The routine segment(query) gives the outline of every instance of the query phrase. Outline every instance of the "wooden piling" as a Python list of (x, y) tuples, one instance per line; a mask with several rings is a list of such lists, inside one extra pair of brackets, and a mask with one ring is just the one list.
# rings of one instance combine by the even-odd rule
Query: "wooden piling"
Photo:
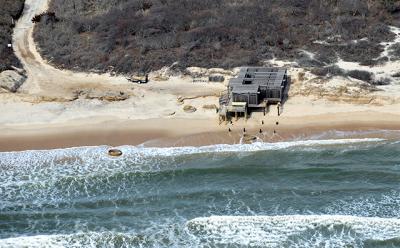
[(281, 104), (279, 101), (277, 105), (278, 116), (280, 116), (281, 112), (280, 114), (281, 108)]

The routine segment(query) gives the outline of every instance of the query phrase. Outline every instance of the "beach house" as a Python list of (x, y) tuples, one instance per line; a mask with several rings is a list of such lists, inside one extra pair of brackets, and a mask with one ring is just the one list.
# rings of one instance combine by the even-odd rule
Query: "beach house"
[(237, 117), (240, 113), (247, 118), (248, 112), (261, 110), (265, 113), (269, 104), (280, 104), (283, 100), (285, 88), (288, 82), (287, 68), (250, 67), (242, 67), (237, 78), (232, 78), (229, 82), (226, 93), (220, 97), (220, 116), (226, 118), (233, 115)]

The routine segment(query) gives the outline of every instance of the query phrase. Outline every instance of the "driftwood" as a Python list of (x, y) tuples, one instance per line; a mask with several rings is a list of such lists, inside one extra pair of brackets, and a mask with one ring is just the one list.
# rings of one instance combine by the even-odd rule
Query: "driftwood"
[(138, 79), (134, 78), (130, 77), (132, 78), (128, 78), (127, 77), (128, 81), (135, 83), (142, 84), (148, 83), (149, 79), (147, 74), (146, 73), (145, 79)]
[(214, 104), (206, 104), (208, 105), (203, 105), (202, 108), (204, 109), (211, 110), (215, 110), (219, 108)]
[(197, 111), (197, 109), (193, 106), (189, 105), (185, 105), (183, 109), (184, 111), (184, 112), (188, 113), (192, 113)]
[(212, 75), (210, 76), (209, 77), (209, 82), (223, 82), (225, 81), (225, 77), (220, 75)]
[(108, 155), (113, 157), (117, 157), (122, 156), (122, 151), (118, 149), (111, 149), (108, 151)]

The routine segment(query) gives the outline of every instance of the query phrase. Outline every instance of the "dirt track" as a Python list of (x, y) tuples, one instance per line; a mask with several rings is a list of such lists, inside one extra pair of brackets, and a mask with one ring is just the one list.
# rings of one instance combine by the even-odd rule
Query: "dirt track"
[(45, 11), (48, 5), (48, 0), (26, 0), (23, 14), (19, 21), (17, 22), (13, 37), (13, 42), (15, 53), (21, 61), (27, 73), (28, 79), (20, 89), (21, 93), (38, 96), (63, 100), (69, 100), (75, 98), (77, 90), (89, 90), (93, 88), (103, 91), (126, 91), (130, 86), (125, 78), (121, 77), (113, 77), (106, 75), (89, 74), (64, 71), (54, 68), (44, 61), (38, 52), (35, 45), (32, 34), (34, 29), (34, 25), (31, 21), (32, 17)]
[[(217, 85), (209, 85), (205, 87), (201, 85), (196, 85), (187, 82), (171, 80), (161, 83), (157, 83), (141, 86), (132, 84), (123, 76), (111, 76), (107, 74), (83, 73), (57, 69), (52, 66), (43, 59), (39, 53), (33, 38), (34, 25), (31, 20), (34, 16), (47, 10), (48, 6), (49, 0), (25, 0), (25, 8), (22, 16), (17, 23), (13, 37), (13, 44), (16, 55), (21, 61), (27, 73), (28, 79), (18, 92), (24, 95), (39, 97), (52, 101), (67, 101), (76, 99), (78, 92), (91, 92), (95, 91), (96, 98), (102, 99), (102, 93), (106, 96), (113, 95), (118, 95), (120, 91), (129, 96), (133, 96), (140, 91), (139, 95), (143, 95), (146, 91), (159, 92), (175, 95), (180, 95), (185, 92), (190, 96), (215, 95), (225, 88), (221, 84)], [(132, 91), (135, 87), (135, 92)]]

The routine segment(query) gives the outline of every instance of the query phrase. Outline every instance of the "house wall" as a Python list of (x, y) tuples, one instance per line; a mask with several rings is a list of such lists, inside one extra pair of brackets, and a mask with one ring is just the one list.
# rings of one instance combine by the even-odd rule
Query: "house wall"
[(266, 97), (268, 101), (273, 102), (277, 102), (282, 101), (282, 90), (280, 89), (271, 89), (267, 91)]
[(248, 102), (248, 95), (246, 94), (233, 94), (233, 101), (236, 102)]
[(237, 94), (233, 93), (233, 101), (236, 102), (245, 102), (249, 105), (255, 105), (259, 104), (259, 98), (258, 94), (254, 93), (242, 94)]

